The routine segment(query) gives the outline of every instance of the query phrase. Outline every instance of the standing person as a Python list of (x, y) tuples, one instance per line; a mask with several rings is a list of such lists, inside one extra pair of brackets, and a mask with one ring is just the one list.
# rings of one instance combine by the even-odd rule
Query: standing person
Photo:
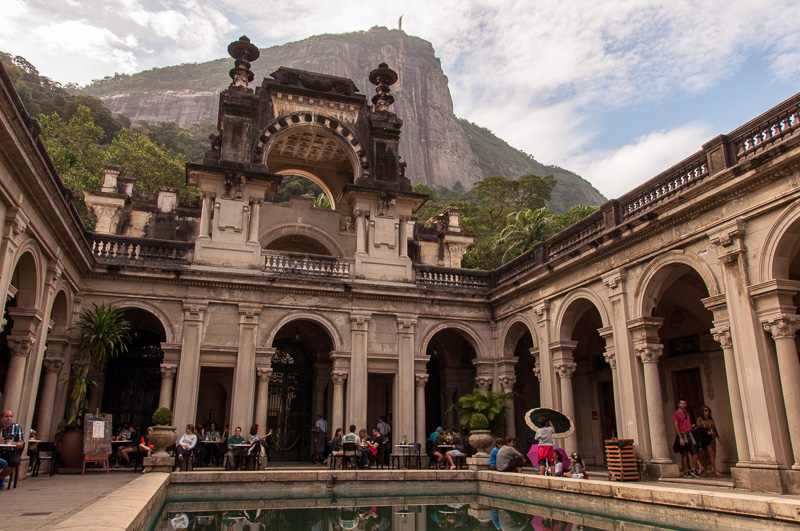
[(388, 465), (388, 460), (391, 453), (391, 433), (392, 431), (391, 426), (387, 420), (387, 416), (382, 414), (379, 418), (379, 422), (377, 428), (380, 434), (383, 438), (384, 451), (383, 454), (385, 457), (383, 465)]
[(0, 453), (0, 458), (5, 464), (0, 472), (0, 491), (3, 487), (5, 478), (18, 468), (20, 464), (22, 449), (24, 445), (24, 436), (23, 431), (19, 424), (13, 423), (14, 413), (10, 410), (4, 410), (1, 423), (2, 429), (2, 437), (0, 437), (0, 442), (14, 445), (14, 449), (10, 450), (6, 450)]
[(503, 472), (521, 472), (522, 465), (524, 462), (524, 457), (515, 447), (515, 439), (509, 438), (504, 446), (498, 450), (496, 458), (496, 470)]
[(552, 425), (545, 416), (537, 418), (537, 425), (539, 429), (536, 431), (535, 438), (538, 444), (537, 459), (539, 467), (539, 474), (544, 475), (547, 468), (554, 464), (554, 443), (553, 439), (554, 431)]
[(197, 435), (193, 424), (188, 424), (184, 433), (178, 441), (176, 445), (176, 452), (175, 467), (180, 470), (181, 463), (186, 458), (191, 456), (197, 443)]
[(317, 415), (315, 426), (315, 439), (314, 443), (315, 459), (316, 464), (322, 464), (326, 461), (325, 450), (327, 439), (327, 422), (323, 419), (322, 415)]
[(704, 447), (701, 451), (701, 465), (700, 474), (705, 476), (705, 472), (710, 472), (716, 477), (722, 477), (722, 474), (717, 471), (716, 464), (716, 444), (718, 440), (721, 447), (723, 444), (719, 438), (713, 418), (711, 409), (707, 406), (703, 406), (701, 410), (701, 416), (697, 418), (696, 425), (698, 429), (705, 431), (705, 442)]
[(699, 478), (697, 471), (699, 447), (692, 433), (692, 424), (690, 416), (687, 410), (687, 401), (681, 398), (678, 403), (678, 408), (673, 415), (673, 423), (676, 434), (676, 438), (673, 448), (677, 453), (680, 453), (684, 471), (684, 477), (690, 477)]
[(571, 464), (567, 472), (563, 473), (564, 477), (569, 477), (577, 479), (584, 479), (585, 475), (585, 467), (581, 457), (578, 453), (573, 453), (570, 457)]

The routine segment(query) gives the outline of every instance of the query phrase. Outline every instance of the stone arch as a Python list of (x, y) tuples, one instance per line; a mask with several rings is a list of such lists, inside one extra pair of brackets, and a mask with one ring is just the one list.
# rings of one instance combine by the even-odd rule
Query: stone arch
[(768, 231), (762, 247), (759, 262), (759, 280), (763, 282), (773, 279), (788, 279), (791, 259), (800, 251), (800, 203), (795, 202), (780, 214)]
[(53, 327), (48, 334), (63, 336), (71, 325), (72, 312), (69, 310), (72, 306), (73, 296), (67, 282), (62, 280), (58, 285), (50, 307), (46, 313), (54, 323)]
[(165, 343), (175, 343), (178, 336), (177, 329), (177, 324), (172, 322), (168, 314), (158, 306), (145, 300), (133, 299), (124, 299), (111, 300), (111, 304), (123, 310), (128, 309), (136, 309), (148, 312), (154, 316), (160, 323), (163, 329), (165, 336)]
[[(256, 142), (254, 153), (256, 158), (255, 162), (262, 163), (269, 168), (268, 160), (273, 147), (287, 134), (311, 132), (313, 133), (322, 132), (342, 149), (350, 165), (353, 175), (351, 184), (355, 182), (361, 177), (370, 175), (370, 165), (368, 157), (368, 151), (365, 146), (357, 136), (352, 128), (334, 117), (309, 111), (300, 111), (291, 114), (278, 117), (272, 123), (268, 124)], [(335, 199), (342, 190), (334, 190), (330, 183), (324, 183), (332, 193), (331, 197)], [(270, 168), (274, 172), (279, 172), (278, 168)]]
[(711, 269), (701, 258), (694, 254), (683, 250), (663, 253), (649, 263), (641, 275), (634, 291), (634, 310), (632, 318), (650, 316), (656, 305), (665, 286), (670, 285), (673, 275), (682, 275), (679, 266), (687, 266), (696, 272), (702, 279), (710, 296), (719, 295), (719, 283)]
[(518, 314), (506, 321), (503, 325), (500, 335), (503, 340), (502, 352), (504, 356), (509, 356), (513, 355), (513, 350), (515, 346), (526, 332), (530, 333), (534, 346), (538, 345), (538, 339), (536, 335), (536, 328), (529, 321), (526, 316)]
[[(328, 255), (340, 258), (344, 256), (344, 250), (338, 241), (332, 238), (325, 232), (314, 226), (305, 224), (283, 224), (272, 226), (259, 236), (259, 243), (262, 249), (268, 248), (270, 244), (282, 237), (287, 236), (287, 232), (294, 236), (299, 236), (307, 238), (324, 247), (327, 251)], [(315, 254), (326, 254), (324, 253), (312, 253)]]
[(294, 321), (300, 320), (311, 321), (321, 326), (328, 334), (332, 341), (334, 351), (342, 350), (343, 344), (341, 335), (334, 324), (329, 320), (315, 312), (292, 311), (284, 315), (270, 326), (265, 336), (263, 343), (264, 346), (272, 346), (279, 331), (286, 325)]
[(469, 341), (476, 353), (478, 358), (486, 357), (487, 351), (485, 344), (481, 339), (480, 336), (475, 329), (463, 323), (452, 321), (446, 321), (437, 324), (429, 329), (422, 338), (417, 347), (417, 355), (423, 357), (427, 358), (427, 346), (436, 334), (442, 330), (451, 329), (457, 330), (465, 334), (467, 340)]
[(319, 186), (320, 186), (330, 200), (331, 210), (336, 210), (336, 199), (327, 183), (323, 180), (313, 173), (302, 169), (285, 169), (274, 172), (279, 175), (298, 175), (312, 181)]
[[(44, 282), (44, 266), (45, 261), (38, 246), (33, 241), (28, 240), (17, 251), (14, 264), (10, 281), (17, 277), (17, 307), (36, 308), (40, 305)], [(25, 261), (30, 260), (30, 265)], [(24, 267), (20, 268), (21, 263)]]
[(601, 298), (593, 291), (587, 288), (580, 288), (569, 293), (562, 301), (556, 314), (555, 325), (556, 334), (553, 336), (558, 337), (562, 340), (570, 340), (573, 330), (573, 324), (576, 320), (574, 314), (577, 310), (575, 303), (581, 300), (585, 300), (594, 307), (599, 313), (604, 327), (610, 326), (610, 322), (607, 310)]

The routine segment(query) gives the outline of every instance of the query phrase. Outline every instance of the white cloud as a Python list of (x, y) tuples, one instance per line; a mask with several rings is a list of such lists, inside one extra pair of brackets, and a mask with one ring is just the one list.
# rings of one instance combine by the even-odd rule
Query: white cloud
[(586, 152), (567, 160), (563, 165), (590, 181), (602, 194), (609, 198), (618, 197), (650, 179), (701, 149), (702, 145), (714, 136), (712, 130), (708, 125), (700, 123), (690, 123), (668, 131), (658, 131), (643, 136), (616, 150)]

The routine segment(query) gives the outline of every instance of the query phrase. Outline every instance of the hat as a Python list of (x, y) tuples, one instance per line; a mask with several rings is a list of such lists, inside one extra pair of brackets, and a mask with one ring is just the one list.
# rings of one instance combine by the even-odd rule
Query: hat
[(443, 428), (440, 426), (436, 428), (436, 431), (441, 431)]

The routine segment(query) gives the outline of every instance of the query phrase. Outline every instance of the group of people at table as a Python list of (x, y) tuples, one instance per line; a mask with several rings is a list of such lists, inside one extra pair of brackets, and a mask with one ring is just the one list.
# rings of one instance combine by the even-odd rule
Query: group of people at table
[[(221, 433), (212, 421), (207, 429), (200, 424), (197, 428), (192, 424), (187, 425), (184, 432), (169, 450), (174, 449), (175, 469), (180, 469), (184, 463), (192, 459), (201, 465), (210, 465), (212, 460), (218, 465), (223, 458), (227, 457), (228, 467), (237, 470), (246, 464), (249, 468), (253, 468), (258, 459), (266, 454), (271, 430), (262, 436), (258, 435), (259, 428), (256, 423), (251, 427), (247, 436), (243, 435), (242, 428), (236, 427), (231, 436), (227, 425)], [(125, 445), (116, 451), (118, 463), (130, 466), (132, 460), (151, 456), (154, 448), (149, 439), (153, 427), (139, 433), (134, 427), (124, 426), (113, 442)]]

